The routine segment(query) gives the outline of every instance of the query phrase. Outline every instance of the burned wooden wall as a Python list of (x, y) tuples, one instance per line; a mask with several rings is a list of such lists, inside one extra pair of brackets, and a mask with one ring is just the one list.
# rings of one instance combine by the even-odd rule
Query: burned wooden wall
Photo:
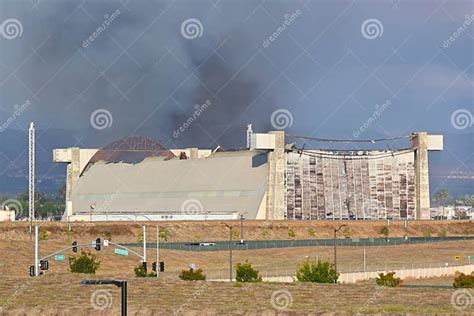
[(314, 219), (367, 219), (406, 218), (413, 219), (415, 215), (415, 185), (414, 152), (410, 150), (386, 152), (374, 151), (352, 152), (306, 151), (302, 154), (296, 153), (287, 153), (285, 180), (286, 196), (286, 218), (291, 219), (309, 220)]

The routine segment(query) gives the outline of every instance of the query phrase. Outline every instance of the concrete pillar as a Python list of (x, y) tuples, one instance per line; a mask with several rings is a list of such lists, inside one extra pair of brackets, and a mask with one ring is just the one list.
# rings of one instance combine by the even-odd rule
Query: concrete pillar
[(430, 219), (430, 205), (429, 182), (428, 153), (428, 134), (425, 132), (419, 132), (412, 135), (411, 140), (411, 146), (415, 151), (415, 190), (416, 194), (415, 213), (415, 219)]
[(270, 220), (281, 220), (285, 219), (286, 208), (285, 201), (285, 187), (284, 183), (285, 179), (286, 157), (285, 152), (285, 135), (284, 131), (274, 131), (270, 133), (275, 135), (275, 146), (274, 150), (269, 152), (268, 157), (269, 175), (267, 193), (267, 213), (266, 218)]
[(189, 158), (192, 159), (198, 159), (199, 157), (198, 158), (199, 149), (197, 148), (190, 148), (189, 151), (190, 149), (190, 154)]

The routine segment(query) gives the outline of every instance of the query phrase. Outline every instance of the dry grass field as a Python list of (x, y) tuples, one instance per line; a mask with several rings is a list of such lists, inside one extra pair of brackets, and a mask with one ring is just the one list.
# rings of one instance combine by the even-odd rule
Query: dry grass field
[[(276, 283), (269, 283), (234, 285), (222, 282), (174, 282), (151, 279), (140, 279), (114, 275), (115, 279), (128, 280), (128, 293), (129, 315), (218, 315), (226, 314), (273, 315), (277, 313), (308, 313), (329, 315), (333, 314), (376, 313), (398, 314), (415, 313), (433, 314), (460, 313), (450, 304), (454, 289), (426, 289), (382, 288), (369, 284), (346, 285), (342, 284), (332, 285), (305, 284), (297, 283), (290, 284)], [(112, 286), (101, 286), (81, 285), (79, 281), (91, 277), (84, 275), (68, 275), (61, 274), (45, 276), (35, 279), (1, 278), (0, 289), (0, 302), (4, 308), (3, 312), (10, 315), (118, 315), (120, 303), (119, 289)], [(102, 306), (93, 293), (98, 290), (106, 290), (105, 294), (100, 292), (106, 299), (106, 309), (100, 311), (92, 308)], [(474, 308), (464, 310), (465, 314), (474, 312)], [(282, 311), (277, 308), (287, 305)], [(276, 302), (275, 296), (279, 298)]]
[[(376, 287), (373, 281), (352, 285), (333, 285), (268, 283), (236, 285), (219, 282), (180, 282), (177, 277), (181, 269), (185, 269), (193, 262), (212, 278), (228, 276), (228, 252), (199, 252), (168, 250), (160, 250), (160, 259), (166, 263), (166, 270), (158, 280), (154, 278), (141, 279), (133, 277), (133, 268), (139, 264), (139, 258), (131, 255), (126, 257), (113, 254), (113, 247), (104, 247), (100, 252), (93, 251), (101, 261), (101, 265), (94, 278), (111, 278), (129, 281), (129, 315), (169, 315), (173, 313), (190, 315), (245, 314), (253, 315), (283, 313), (319, 314), (323, 312), (331, 314), (376, 313), (404, 314), (409, 313), (457, 313), (449, 301), (454, 290), (446, 289), (381, 289)], [(4, 306), (0, 314), (17, 315), (118, 315), (119, 289), (108, 286), (99, 287), (80, 285), (80, 281), (91, 276), (68, 273), (67, 258), (74, 254), (70, 251), (66, 252), (66, 261), (51, 261), (48, 273), (38, 278), (28, 278), (28, 266), (32, 264), (34, 246), (28, 234), (25, 223), (0, 223), (0, 306)], [(474, 255), (474, 240), (407, 245), (366, 247), (368, 270), (388, 268), (450, 264), (463, 264), (467, 255)], [(115, 242), (136, 242), (141, 229), (138, 225), (129, 223), (73, 224), (73, 236), (66, 235), (67, 227), (64, 223), (44, 223), (46, 240), (40, 241), (40, 256), (70, 245), (73, 239), (81, 243), (89, 243), (97, 237), (104, 237), (107, 231)], [(234, 264), (248, 259), (262, 274), (275, 275), (293, 274), (298, 263), (308, 257), (332, 259), (333, 252), (332, 247), (303, 247), (291, 248), (233, 251)], [(170, 222), (165, 225), (171, 234), (171, 241), (205, 240), (226, 240), (228, 231), (212, 223)], [(260, 236), (258, 232), (273, 225), (271, 239), (288, 239), (287, 231), (289, 226), (296, 231), (297, 238), (309, 239), (303, 233), (313, 226), (318, 234), (313, 238), (329, 238), (333, 223), (315, 222), (308, 224), (249, 222), (246, 228), (246, 236)], [(423, 229), (430, 229), (435, 237), (437, 231), (445, 229), (449, 235), (462, 235), (465, 228), (474, 231), (473, 222), (455, 222), (449, 223), (421, 222), (409, 224), (413, 235), (423, 235)], [(363, 266), (363, 247), (353, 247), (339, 246), (338, 251), (338, 266), (341, 271), (361, 270)], [(101, 311), (94, 309), (91, 303), (91, 294), (99, 288), (108, 290), (113, 299), (112, 307)], [(350, 223), (354, 237), (379, 237), (378, 230), (386, 222), (374, 222), (365, 227)], [(283, 289), (289, 291), (292, 301), (288, 309), (281, 311), (272, 306), (271, 299), (273, 292)], [(408, 284), (428, 284), (449, 285), (452, 281), (451, 277), (426, 280), (409, 280)], [(148, 262), (155, 261), (155, 249), (148, 249)], [(154, 242), (154, 226), (149, 224), (149, 241)], [(200, 237), (186, 238), (199, 232)], [(393, 234), (398, 234), (398, 229), (393, 228)], [(455, 256), (461, 256), (462, 260), (456, 260)], [(142, 248), (134, 248), (138, 253)]]

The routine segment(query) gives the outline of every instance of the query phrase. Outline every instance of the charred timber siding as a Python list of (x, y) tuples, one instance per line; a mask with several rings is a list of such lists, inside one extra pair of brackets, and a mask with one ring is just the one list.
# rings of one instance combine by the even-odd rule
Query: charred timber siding
[(316, 151), (301, 155), (297, 153), (287, 153), (287, 166), (285, 174), (286, 204), (286, 218), (291, 219), (365, 219), (406, 218), (413, 219), (416, 199), (415, 184), (414, 153), (410, 150), (391, 153), (367, 153), (347, 155), (341, 155), (336, 153)]

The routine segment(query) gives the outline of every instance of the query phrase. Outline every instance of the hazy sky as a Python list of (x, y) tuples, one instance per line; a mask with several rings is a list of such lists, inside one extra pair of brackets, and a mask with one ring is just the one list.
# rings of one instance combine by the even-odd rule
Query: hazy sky
[[(284, 127), (289, 133), (332, 138), (377, 138), (402, 135), (418, 130), (449, 134), (472, 134), (474, 54), (474, 1), (341, 1), (284, 1), (200, 0), (177, 1), (139, 0), (132, 1), (0, 0), (0, 20), (3, 24), (0, 39), (0, 122), (5, 129), (25, 129), (33, 119), (40, 130), (66, 129), (81, 137), (78, 146), (99, 146), (121, 137), (133, 134), (144, 134), (160, 140), (169, 147), (197, 145), (201, 147), (243, 146), (245, 141), (245, 124), (251, 121), (258, 132)], [(173, 133), (191, 119), (182, 133)]]

